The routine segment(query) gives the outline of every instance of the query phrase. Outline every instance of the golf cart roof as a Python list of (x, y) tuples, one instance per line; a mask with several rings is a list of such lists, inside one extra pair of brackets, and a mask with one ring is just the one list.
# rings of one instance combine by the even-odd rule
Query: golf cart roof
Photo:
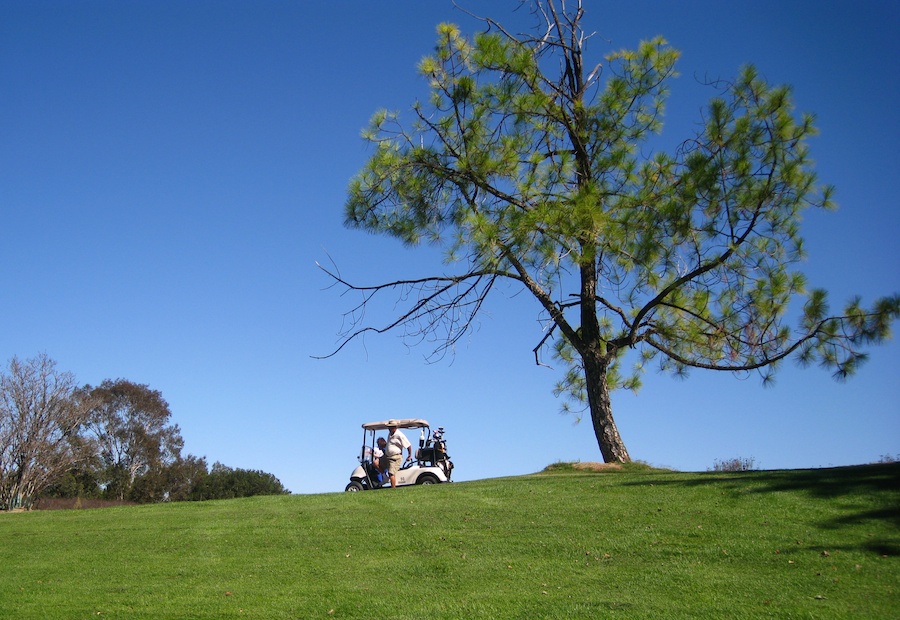
[(362, 425), (362, 429), (375, 431), (380, 430), (387, 430), (389, 427), (389, 422), (394, 422), (398, 428), (422, 428), (431, 426), (426, 420), (420, 419), (398, 419), (396, 420), (390, 420), (375, 422), (365, 423)]

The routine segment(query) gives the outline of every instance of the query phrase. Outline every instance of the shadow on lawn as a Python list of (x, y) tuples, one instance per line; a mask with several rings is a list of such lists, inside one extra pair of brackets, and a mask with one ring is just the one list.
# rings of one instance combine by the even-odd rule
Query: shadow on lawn
[(890, 463), (834, 468), (798, 470), (765, 471), (745, 472), (744, 476), (760, 487), (755, 492), (782, 491), (804, 491), (814, 497), (822, 499), (833, 499), (849, 494), (877, 493), (900, 494), (900, 463)]
[[(865, 496), (867, 505), (865, 510), (852, 511), (823, 523), (822, 527), (835, 528), (871, 521), (889, 522), (900, 531), (900, 463), (888, 463), (834, 468), (799, 470), (752, 471), (735, 473), (707, 472), (690, 477), (643, 480), (629, 484), (640, 485), (644, 484), (698, 486), (712, 484), (750, 493), (764, 493), (784, 491), (803, 492), (815, 499), (832, 500), (849, 495)], [(900, 535), (887, 540), (872, 540), (865, 548), (881, 555), (900, 556)]]

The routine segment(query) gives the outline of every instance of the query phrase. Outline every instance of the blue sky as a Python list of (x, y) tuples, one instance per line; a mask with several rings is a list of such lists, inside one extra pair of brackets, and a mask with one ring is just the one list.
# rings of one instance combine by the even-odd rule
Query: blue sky
[[(436, 248), (407, 249), (394, 241), (343, 228), (342, 211), (348, 182), (368, 156), (359, 131), (379, 107), (403, 110), (427, 92), (414, 67), (433, 47), (437, 22), (454, 21), (470, 34), (481, 27), (445, 0), (277, 2), (0, 1), (0, 359), (47, 354), (84, 384), (122, 377), (162, 391), (185, 438), (185, 451), (230, 466), (270, 471), (295, 493), (341, 491), (356, 461), (364, 421), (418, 416), (445, 427), (459, 480), (532, 473), (558, 460), (601, 460), (589, 423), (561, 415), (551, 391), (560, 371), (535, 366), (531, 351), (540, 338), (537, 306), (511, 289), (497, 291), (475, 332), (461, 342), (453, 358), (427, 365), (428, 348), (409, 349), (395, 336), (370, 337), (326, 361), (311, 358), (331, 351), (351, 299), (339, 296), (315, 265), (332, 259), (352, 281), (369, 284), (423, 272), (445, 272)], [(710, 92), (697, 84), (702, 78), (733, 77), (742, 64), (753, 62), (772, 83), (792, 83), (798, 109), (816, 113), (821, 134), (810, 145), (821, 180), (837, 186), (838, 212), (807, 214), (802, 228), (810, 258), (803, 268), (812, 285), (829, 289), (835, 308), (856, 293), (866, 301), (900, 290), (898, 182), (900, 9), (894, 2), (588, 2), (586, 26), (597, 33), (586, 50), (595, 57), (661, 34), (683, 52), (663, 134), (675, 142), (689, 135)], [(784, 367), (775, 386), (697, 371), (685, 382), (650, 371), (640, 394), (614, 393), (614, 414), (633, 458), (682, 470), (706, 470), (718, 459), (751, 456), (765, 469), (857, 464), (900, 453), (900, 346), (895, 340), (872, 350), (871, 360), (852, 381), (840, 385), (819, 369)], [(481, 0), (468, 4), (521, 32), (532, 21), (516, 0)]]

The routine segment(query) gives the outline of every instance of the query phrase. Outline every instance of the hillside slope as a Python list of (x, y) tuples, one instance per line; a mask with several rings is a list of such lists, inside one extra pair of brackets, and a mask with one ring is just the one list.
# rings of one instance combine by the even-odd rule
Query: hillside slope
[(894, 464), (806, 471), (727, 473), (684, 473), (626, 470), (601, 472), (571, 470), (511, 478), (361, 493), (251, 498), (239, 500), (83, 510), (0, 514), (0, 610), (14, 618), (426, 618), (791, 618), (894, 618), (900, 603), (900, 466)]

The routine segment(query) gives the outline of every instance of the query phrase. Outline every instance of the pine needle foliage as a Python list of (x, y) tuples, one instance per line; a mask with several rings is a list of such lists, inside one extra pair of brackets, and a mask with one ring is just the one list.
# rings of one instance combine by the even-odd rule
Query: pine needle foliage
[[(379, 111), (364, 134), (375, 150), (350, 185), (345, 211), (347, 226), (394, 237), (406, 244), (439, 243), (455, 273), (360, 288), (332, 274), (342, 286), (363, 292), (363, 302), (353, 309), (341, 346), (363, 334), (400, 329), (411, 341), (435, 343), (434, 356), (446, 354), (471, 327), (489, 294), (501, 282), (531, 294), (545, 327), (534, 353), (539, 364), (547, 345), (567, 369), (556, 391), (590, 416), (604, 461), (630, 461), (612, 416), (610, 391), (640, 388), (642, 371), (651, 363), (680, 377), (695, 369), (758, 374), (768, 382), (783, 360), (794, 354), (801, 363), (822, 365), (841, 380), (853, 374), (866, 359), (865, 347), (888, 339), (892, 322), (900, 315), (900, 294), (882, 298), (870, 309), (853, 299), (841, 313), (831, 314), (824, 290), (808, 291), (798, 264), (805, 254), (799, 224), (805, 209), (834, 209), (832, 186), (818, 182), (807, 144), (816, 133), (813, 115), (797, 113), (789, 86), (769, 84), (752, 65), (741, 68), (733, 79), (709, 84), (711, 97), (697, 122), (698, 130), (670, 151), (652, 149), (652, 138), (659, 133), (679, 53), (660, 37), (593, 59), (581, 1), (537, 2), (535, 35), (513, 35), (495, 20), (485, 19), (488, 30), (467, 38), (455, 24), (439, 24), (435, 52), (421, 61), (419, 71), (430, 87), (430, 99), (412, 104), (411, 115)], [(364, 326), (365, 308), (386, 291), (397, 294), (402, 306), (396, 319), (384, 326)]]

